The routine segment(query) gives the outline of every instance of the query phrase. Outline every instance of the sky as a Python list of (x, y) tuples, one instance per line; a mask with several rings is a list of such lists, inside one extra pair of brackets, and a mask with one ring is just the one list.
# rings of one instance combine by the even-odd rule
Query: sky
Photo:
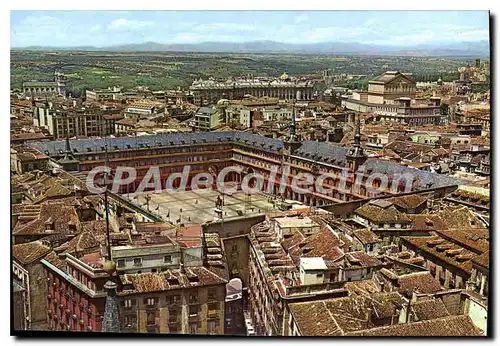
[(351, 42), (369, 44), (403, 46), (489, 40), (489, 15), (487, 11), (231, 11), (11, 11), (11, 47), (42, 46), (62, 47), (83, 46), (105, 46), (147, 42), (170, 43), (196, 43), (212, 41), (223, 42), (244, 42), (260, 40), (269, 40), (288, 43)]

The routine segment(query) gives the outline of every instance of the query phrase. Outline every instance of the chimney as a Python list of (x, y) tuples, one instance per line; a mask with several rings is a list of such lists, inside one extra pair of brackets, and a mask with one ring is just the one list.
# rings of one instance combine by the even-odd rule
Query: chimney
[(370, 328), (371, 319), (372, 315), (372, 308), (368, 308), (366, 312), (366, 328)]
[(475, 291), (477, 287), (476, 283), (472, 280), (469, 279), (466, 283), (466, 290), (473, 291)]
[(412, 290), (412, 294), (411, 301), (413, 303), (417, 302), (418, 298), (416, 290)]
[[(410, 318), (411, 308), (412, 299), (409, 299), (408, 302), (406, 310), (406, 319), (405, 323), (409, 323), (410, 322)], [(412, 297), (413, 299), (413, 296)]]

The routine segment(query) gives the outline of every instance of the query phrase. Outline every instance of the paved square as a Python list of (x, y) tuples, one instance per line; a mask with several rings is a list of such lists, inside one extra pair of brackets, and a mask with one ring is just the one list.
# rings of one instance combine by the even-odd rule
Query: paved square
[(218, 218), (215, 205), (218, 196), (224, 199), (224, 205), (222, 209), (224, 219), (245, 215), (249, 216), (265, 212), (275, 211), (279, 209), (273, 207), (273, 203), (269, 201), (267, 196), (258, 194), (254, 194), (249, 196), (241, 191), (236, 192), (230, 195), (226, 194), (223, 196), (220, 192), (213, 190), (206, 189), (202, 190), (175, 192), (173, 191), (157, 193), (151, 192), (134, 193), (122, 196), (149, 210), (159, 214), (166, 220), (175, 225), (179, 225), (184, 224), (185, 226), (198, 225)]

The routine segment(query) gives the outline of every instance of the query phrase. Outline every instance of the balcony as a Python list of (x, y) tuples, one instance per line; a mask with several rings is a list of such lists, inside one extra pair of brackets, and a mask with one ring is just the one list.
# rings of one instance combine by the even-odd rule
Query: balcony
[(207, 313), (207, 317), (209, 318), (213, 318), (218, 317), (218, 314), (219, 310), (208, 310)]
[(189, 321), (197, 321), (199, 318), (199, 313), (190, 313), (188, 316)]

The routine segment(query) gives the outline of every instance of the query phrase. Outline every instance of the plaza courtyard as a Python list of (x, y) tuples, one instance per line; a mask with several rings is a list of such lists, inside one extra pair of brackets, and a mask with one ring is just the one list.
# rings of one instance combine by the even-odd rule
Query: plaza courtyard
[[(160, 215), (163, 219), (175, 225), (198, 225), (208, 221), (220, 220), (220, 216), (225, 219), (241, 216), (249, 216), (277, 210), (268, 196), (261, 194), (256, 194), (248, 195), (241, 191), (235, 192), (231, 194), (223, 194), (215, 190), (207, 189), (192, 191), (172, 191), (131, 193), (122, 196), (126, 198), (148, 210)], [(224, 201), (224, 205), (220, 208), (216, 208), (216, 203), (218, 198)]]

